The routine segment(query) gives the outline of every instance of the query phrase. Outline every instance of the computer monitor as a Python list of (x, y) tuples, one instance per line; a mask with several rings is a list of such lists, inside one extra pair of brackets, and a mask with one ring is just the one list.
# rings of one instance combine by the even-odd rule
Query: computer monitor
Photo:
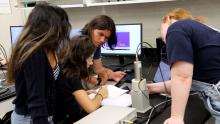
[(23, 29), (23, 26), (10, 26), (10, 31), (11, 41), (12, 47), (14, 47), (17, 41), (19, 36), (21, 33)]
[[(12, 47), (14, 47), (18, 39), (18, 38), (22, 31), (23, 30), (23, 26), (10, 26), (10, 31), (11, 39)], [(70, 36), (69, 37), (71, 38), (77, 35), (80, 35), (80, 31), (82, 30), (78, 29), (72, 29), (70, 32)]]
[(72, 38), (78, 35), (81, 35), (81, 29), (79, 28), (74, 28), (76, 29), (71, 29), (70, 33), (69, 38)]
[(115, 50), (111, 50), (107, 44), (107, 43), (102, 46), (104, 47), (101, 47), (101, 54), (104, 55), (135, 55), (137, 50), (138, 45), (140, 49), (139, 49), (138, 53), (139, 55), (141, 54), (142, 40), (142, 24), (138, 23), (139, 24), (116, 24), (116, 30), (117, 40), (117, 44), (114, 49)]

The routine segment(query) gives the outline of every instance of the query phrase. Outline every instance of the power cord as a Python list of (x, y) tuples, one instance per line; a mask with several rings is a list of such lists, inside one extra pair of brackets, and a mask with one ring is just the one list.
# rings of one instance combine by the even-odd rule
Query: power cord
[[(156, 108), (163, 104), (165, 104), (166, 107), (167, 103), (171, 101), (172, 99), (171, 98), (169, 99), (164, 101), (154, 106), (151, 110), (146, 123), (147, 124), (149, 123), (153, 112)], [(189, 95), (193, 96), (191, 95), (197, 95), (199, 93), (194, 92), (196, 93), (192, 93)], [(160, 111), (161, 111), (161, 110), (160, 109)]]
[[(167, 107), (167, 102), (171, 100), (167, 98), (169, 97), (167, 95), (165, 98), (165, 101), (155, 106), (152, 106), (152, 108), (146, 124), (148, 124), (150, 120), (152, 113), (156, 107), (162, 105), (160, 104), (165, 104), (164, 108), (162, 109), (165, 110), (166, 105)], [(160, 73), (163, 81), (164, 87), (166, 92), (168, 93), (168, 91), (167, 87), (165, 83), (164, 77), (162, 73), (162, 69), (161, 68), (159, 63), (159, 65)], [(138, 54), (141, 49), (141, 47), (139, 47), (143, 44), (140, 43), (137, 48), (136, 51), (136, 61), (138, 61), (139, 60), (138, 55)], [(138, 84), (138, 86), (139, 90), (142, 92), (142, 94), (144, 94), (144, 95), (149, 101), (149, 97), (145, 95), (145, 93), (144, 93), (143, 92), (140, 88), (140, 82), (143, 80), (140, 80)], [(146, 42), (142, 42), (146, 44), (151, 48), (154, 48), (148, 43)], [(149, 71), (147, 73), (147, 78), (149, 74), (151, 69), (149, 69)], [(161, 59), (162, 57), (162, 53), (159, 55), (161, 55)], [(151, 64), (150, 68), (152, 66)], [(162, 52), (162, 50), (160, 51)]]
[[(141, 90), (140, 86), (140, 82), (143, 81), (143, 77), (138, 83), (138, 88), (147, 99), (149, 101), (145, 101), (147, 102), (150, 101), (149, 96), (145, 96), (147, 95), (142, 91), (144, 90)], [(152, 105), (151, 105), (151, 106), (155, 107)]]

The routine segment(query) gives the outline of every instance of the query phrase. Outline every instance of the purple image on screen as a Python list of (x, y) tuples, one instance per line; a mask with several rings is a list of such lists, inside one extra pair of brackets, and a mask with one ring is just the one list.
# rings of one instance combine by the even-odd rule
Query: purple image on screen
[(129, 32), (116, 32), (118, 42), (117, 43), (116, 50), (118, 46), (120, 48), (123, 47), (130, 47), (130, 41)]

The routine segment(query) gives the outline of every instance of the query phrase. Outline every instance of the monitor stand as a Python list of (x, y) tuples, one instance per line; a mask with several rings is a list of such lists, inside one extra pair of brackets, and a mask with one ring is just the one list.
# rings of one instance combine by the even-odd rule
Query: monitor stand
[(118, 71), (122, 69), (123, 70), (128, 68), (126, 67), (132, 64), (133, 64), (133, 59), (132, 57), (128, 57), (129, 59), (126, 58), (126, 56), (113, 56), (111, 57), (106, 57), (105, 60), (103, 58), (103, 64), (107, 66), (107, 68), (109, 68), (113, 70), (114, 71)]

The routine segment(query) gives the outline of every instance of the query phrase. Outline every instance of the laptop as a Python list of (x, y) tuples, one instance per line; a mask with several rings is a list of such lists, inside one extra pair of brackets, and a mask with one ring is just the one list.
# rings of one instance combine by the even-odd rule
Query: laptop
[(153, 82), (163, 82), (169, 80), (170, 80), (171, 74), (170, 70), (170, 66), (168, 65), (166, 61), (162, 60), (161, 60), (158, 67), (157, 68), (156, 72), (153, 79)]

